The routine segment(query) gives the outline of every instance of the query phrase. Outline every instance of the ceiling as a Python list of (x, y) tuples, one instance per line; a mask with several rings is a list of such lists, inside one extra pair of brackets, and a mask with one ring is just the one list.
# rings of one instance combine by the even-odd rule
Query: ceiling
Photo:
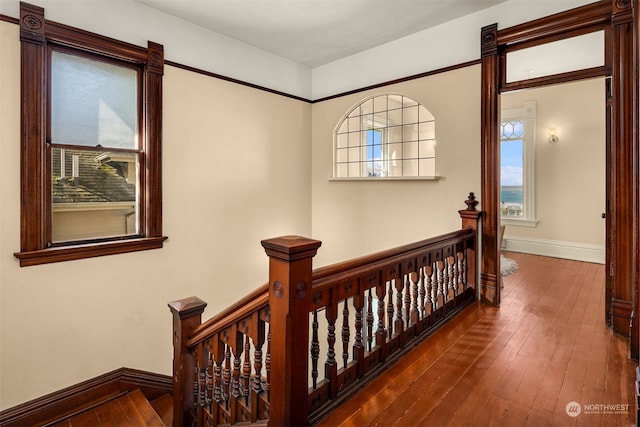
[(316, 67), (460, 17), (492, 6), (507, 0), (134, 0), (166, 13), (176, 16), (229, 37), (311, 68)]

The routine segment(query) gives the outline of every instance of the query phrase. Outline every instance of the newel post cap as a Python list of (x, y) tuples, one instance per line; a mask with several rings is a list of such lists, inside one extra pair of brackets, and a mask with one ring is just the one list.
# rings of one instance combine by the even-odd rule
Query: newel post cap
[(288, 261), (292, 261), (300, 259), (314, 257), (322, 243), (321, 241), (316, 240), (299, 236), (283, 236), (261, 241), (261, 244), (269, 257), (273, 257)]
[(182, 319), (202, 314), (207, 305), (207, 303), (195, 296), (182, 299), (168, 303), (170, 309), (174, 316), (178, 315)]

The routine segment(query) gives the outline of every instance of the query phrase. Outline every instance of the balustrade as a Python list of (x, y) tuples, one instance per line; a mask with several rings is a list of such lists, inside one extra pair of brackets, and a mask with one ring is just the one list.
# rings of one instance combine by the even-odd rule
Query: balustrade
[(382, 370), (411, 347), (407, 345), (439, 325), (476, 298), (476, 246), (478, 213), (472, 192), (467, 201), (467, 209), (459, 211), (464, 227), (458, 231), (312, 271), (312, 259), (322, 242), (300, 237), (282, 237), (263, 241), (262, 245), (270, 259), (268, 283), (224, 312), (201, 324), (201, 316), (206, 304), (194, 297), (170, 303), (174, 318), (174, 425), (221, 425), (245, 422), (275, 425), (306, 425), (316, 420), (356, 389), (359, 383)]

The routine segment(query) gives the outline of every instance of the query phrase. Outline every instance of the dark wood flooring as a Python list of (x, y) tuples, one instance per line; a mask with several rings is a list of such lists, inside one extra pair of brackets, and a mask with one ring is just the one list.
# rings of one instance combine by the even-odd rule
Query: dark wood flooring
[[(635, 424), (634, 381), (637, 363), (628, 358), (628, 342), (623, 338), (612, 334), (604, 322), (604, 265), (512, 253), (504, 253), (519, 263), (518, 272), (504, 278), (502, 305), (498, 308), (476, 303), (446, 325), (339, 408), (320, 422), (320, 426), (571, 426), (626, 426)], [(579, 404), (580, 414), (574, 417), (568, 416), (567, 407), (572, 402)]]

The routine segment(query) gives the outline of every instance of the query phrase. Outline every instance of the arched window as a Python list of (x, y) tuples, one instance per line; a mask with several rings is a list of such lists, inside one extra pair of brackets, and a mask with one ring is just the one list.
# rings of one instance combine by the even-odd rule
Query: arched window
[(334, 135), (334, 178), (362, 178), (429, 177), (435, 176), (435, 118), (422, 104), (406, 96), (395, 94), (382, 94), (368, 98), (360, 102), (343, 117), (337, 126)]

